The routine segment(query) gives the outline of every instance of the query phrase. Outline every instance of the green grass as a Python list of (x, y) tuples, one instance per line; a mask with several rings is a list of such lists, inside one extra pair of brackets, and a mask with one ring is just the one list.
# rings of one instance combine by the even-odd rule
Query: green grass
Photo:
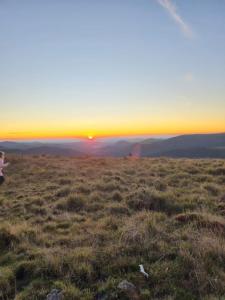
[[(108, 158), (71, 158), (39, 156), (11, 156), (5, 184), (0, 187), (0, 300), (45, 300), (48, 293), (54, 288), (62, 290), (65, 300), (82, 299), (80, 300), (103, 299), (128, 299), (118, 288), (118, 284), (125, 279), (134, 284), (140, 290), (140, 299), (212, 299), (225, 299), (225, 160), (156, 159)], [(138, 264), (142, 264), (150, 276), (147, 280), (139, 271)]]

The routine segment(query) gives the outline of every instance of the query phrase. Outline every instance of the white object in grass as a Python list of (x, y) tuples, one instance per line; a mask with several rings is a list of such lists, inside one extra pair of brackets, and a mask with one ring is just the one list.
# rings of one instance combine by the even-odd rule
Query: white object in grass
[(148, 278), (149, 276), (149, 274), (145, 272), (143, 265), (139, 265), (140, 269), (140, 271), (144, 276)]

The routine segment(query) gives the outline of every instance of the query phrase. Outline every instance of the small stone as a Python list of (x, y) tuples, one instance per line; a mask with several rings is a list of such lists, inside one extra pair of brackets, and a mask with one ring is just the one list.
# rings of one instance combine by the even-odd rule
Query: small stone
[(61, 300), (63, 299), (63, 295), (62, 292), (58, 291), (60, 290), (54, 289), (47, 295), (47, 300)]
[(123, 280), (123, 281), (119, 283), (118, 288), (122, 290), (131, 290), (135, 289), (136, 291), (136, 287), (131, 283), (126, 280)]
[(124, 292), (128, 297), (131, 300), (140, 300), (140, 296), (138, 291), (136, 287), (131, 283), (126, 280), (123, 280), (123, 281), (119, 283), (118, 288)]

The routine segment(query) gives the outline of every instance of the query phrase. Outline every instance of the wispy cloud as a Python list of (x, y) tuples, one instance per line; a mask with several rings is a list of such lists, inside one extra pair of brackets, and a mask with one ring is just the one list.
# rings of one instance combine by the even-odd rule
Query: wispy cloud
[(172, 1), (173, 0), (157, 0), (157, 1), (169, 14), (172, 18), (178, 25), (182, 31), (185, 35), (186, 37), (191, 38), (193, 37), (193, 33), (190, 27), (189, 26), (182, 18), (179, 14), (176, 7)]

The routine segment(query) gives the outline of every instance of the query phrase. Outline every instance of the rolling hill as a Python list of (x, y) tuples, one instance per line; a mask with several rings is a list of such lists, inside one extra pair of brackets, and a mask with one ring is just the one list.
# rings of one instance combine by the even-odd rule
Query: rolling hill
[(86, 156), (121, 157), (131, 155), (137, 157), (156, 157), (163, 156), (168, 157), (207, 158), (225, 158), (225, 133), (221, 133), (219, 134), (201, 134), (183, 135), (165, 139), (149, 139), (136, 142), (133, 140), (124, 140), (107, 142), (93, 141), (86, 141), (66, 143), (27, 143), (5, 142), (0, 142), (0, 150), (5, 151), (10, 153), (31, 154), (61, 155), (64, 156)]
[(220, 134), (204, 134), (184, 135), (171, 138), (158, 142), (151, 144), (141, 144), (141, 156), (157, 156), (180, 157), (212, 157), (221, 157), (225, 158), (225, 141), (225, 132)]

